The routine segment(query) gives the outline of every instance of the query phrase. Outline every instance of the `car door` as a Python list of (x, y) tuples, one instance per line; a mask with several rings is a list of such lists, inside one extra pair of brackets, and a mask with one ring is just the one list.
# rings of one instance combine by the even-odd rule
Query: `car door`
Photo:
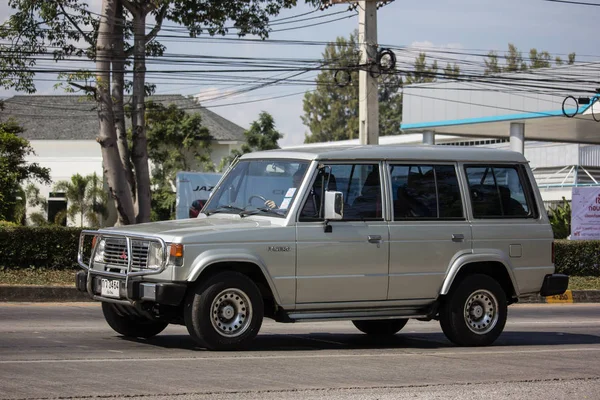
[[(297, 303), (320, 303), (385, 300), (387, 296), (389, 251), (388, 230), (387, 222), (383, 218), (384, 200), (380, 163), (325, 163), (314, 178), (312, 188), (305, 197), (303, 207), (298, 217), (297, 228)], [(329, 228), (325, 230), (325, 224), (321, 216), (321, 200), (323, 186), (329, 190), (342, 192), (344, 196), (344, 216), (342, 220), (328, 222)]]
[(459, 182), (456, 165), (449, 163), (442, 164), (428, 163), (413, 164), (398, 162), (390, 162), (389, 169), (393, 202), (393, 217), (390, 223), (390, 275), (388, 300), (399, 300), (432, 299), (437, 297), (450, 263), (457, 256), (471, 251), (471, 229), (465, 213)]

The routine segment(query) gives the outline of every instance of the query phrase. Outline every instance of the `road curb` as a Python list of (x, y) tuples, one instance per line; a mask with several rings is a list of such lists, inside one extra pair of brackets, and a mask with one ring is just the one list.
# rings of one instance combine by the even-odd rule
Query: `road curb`
[(539, 295), (523, 298), (518, 301), (521, 303), (548, 303), (552, 304), (569, 303), (600, 303), (600, 290), (567, 290), (564, 294), (544, 297)]
[(74, 302), (91, 301), (88, 295), (78, 291), (75, 287), (63, 286), (22, 286), (0, 285), (0, 302)]
[[(0, 302), (73, 302), (92, 301), (87, 294), (78, 291), (75, 287), (63, 286), (22, 286), (0, 285)], [(521, 298), (518, 303), (600, 303), (600, 290), (567, 290), (564, 294), (560, 295), (543, 297), (539, 295)]]

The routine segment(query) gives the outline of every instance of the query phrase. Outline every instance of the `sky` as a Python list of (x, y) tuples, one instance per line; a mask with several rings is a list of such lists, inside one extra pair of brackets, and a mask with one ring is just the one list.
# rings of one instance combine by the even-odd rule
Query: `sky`
[[(506, 0), (500, 1), (478, 0), (442, 0), (418, 1), (396, 0), (378, 11), (378, 41), (380, 46), (391, 45), (397, 47), (408, 46), (416, 51), (431, 49), (453, 49), (463, 53), (496, 51), (505, 52), (508, 43), (513, 43), (526, 55), (531, 47), (547, 51), (564, 59), (569, 52), (577, 52), (577, 61), (600, 61), (596, 27), (600, 14), (600, 7), (565, 4), (541, 0)], [(314, 88), (310, 85), (288, 86), (272, 86), (231, 97), (231, 92), (239, 87), (224, 86), (217, 80), (167, 82), (157, 77), (157, 94), (197, 95), (202, 105), (245, 128), (258, 118), (260, 111), (266, 111), (273, 115), (277, 128), (284, 136), (280, 142), (282, 146), (301, 144), (308, 130), (301, 122), (303, 93)], [(200, 40), (172, 40), (164, 39), (167, 53), (232, 57), (270, 57), (319, 60), (325, 46), (294, 45)], [(349, 18), (317, 26), (271, 33), (270, 40), (334, 41), (337, 36), (347, 36), (358, 27), (358, 17), (348, 12)], [(309, 12), (313, 9), (299, 0), (299, 5), (280, 14), (277, 18), (286, 18)], [(54, 89), (54, 82), (37, 82), (37, 94), (64, 94), (64, 89)], [(345, 10), (346, 5), (336, 5), (326, 10), (311, 14), (307, 18)], [(306, 24), (337, 19), (338, 15), (284, 26), (285, 27), (301, 27)], [(5, 1), (0, 6), (0, 22), (7, 19), (11, 11)], [(14, 95), (15, 91), (0, 89), (0, 99)], [(92, 9), (99, 10), (100, 0), (87, 1)], [(277, 72), (263, 72), (252, 76), (260, 77), (275, 76)], [(149, 72), (152, 68), (177, 69), (172, 67), (149, 65)], [(317, 71), (305, 75), (303, 79), (315, 78)], [(468, 55), (458, 56), (468, 60)]]

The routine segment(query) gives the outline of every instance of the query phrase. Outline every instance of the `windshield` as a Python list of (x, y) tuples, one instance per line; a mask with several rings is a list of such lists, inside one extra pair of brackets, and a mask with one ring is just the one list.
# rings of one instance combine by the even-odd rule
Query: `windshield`
[(242, 216), (258, 214), (266, 214), (274, 216), (285, 217), (294, 199), (308, 169), (309, 162), (294, 160), (244, 160), (237, 163), (212, 194), (203, 211), (207, 216), (216, 213), (235, 213)]

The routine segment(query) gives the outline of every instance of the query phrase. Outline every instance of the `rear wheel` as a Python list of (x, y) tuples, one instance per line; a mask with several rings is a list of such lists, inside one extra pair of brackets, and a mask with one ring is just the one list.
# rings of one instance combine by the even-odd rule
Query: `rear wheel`
[(236, 350), (247, 346), (257, 335), (262, 324), (264, 309), (263, 301), (260, 291), (253, 281), (246, 276), (237, 272), (227, 271), (216, 275), (190, 292), (186, 298), (184, 315), (186, 327), (191, 336), (200, 344), (212, 350)]
[(449, 340), (460, 346), (483, 346), (492, 344), (502, 332), (507, 318), (507, 304), (505, 292), (497, 281), (487, 275), (475, 274), (466, 277), (455, 287), (451, 291), (440, 308), (440, 324), (444, 333)]
[(168, 326), (168, 322), (163, 322), (150, 319), (139, 314), (133, 307), (129, 306), (103, 302), (102, 305), (102, 310), (105, 318), (110, 327), (119, 334), (130, 337), (150, 338), (160, 333)]
[(393, 335), (400, 331), (404, 327), (408, 321), (408, 319), (391, 319), (387, 320), (356, 320), (352, 322), (356, 328), (360, 330), (360, 331), (369, 335)]

